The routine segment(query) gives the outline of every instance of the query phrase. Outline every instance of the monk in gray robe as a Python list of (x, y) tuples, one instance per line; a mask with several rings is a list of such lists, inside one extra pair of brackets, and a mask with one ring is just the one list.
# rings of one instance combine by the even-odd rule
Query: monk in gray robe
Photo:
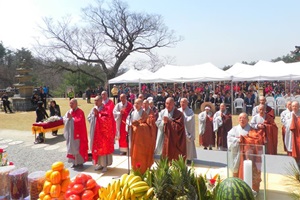
[(184, 121), (186, 136), (186, 142), (187, 152), (186, 159), (188, 164), (192, 163), (190, 162), (195, 158), (197, 158), (196, 152), (195, 141), (195, 119), (193, 110), (188, 107), (188, 102), (187, 98), (182, 98), (180, 101), (180, 106), (181, 106), (178, 110), (182, 112), (184, 115)]

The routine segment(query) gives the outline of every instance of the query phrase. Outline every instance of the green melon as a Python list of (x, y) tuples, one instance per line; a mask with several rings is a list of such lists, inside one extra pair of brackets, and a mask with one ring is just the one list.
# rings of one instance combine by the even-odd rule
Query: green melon
[(216, 196), (216, 200), (254, 200), (254, 196), (252, 190), (247, 184), (247, 183), (242, 180), (238, 178), (232, 177), (226, 179), (220, 183)]

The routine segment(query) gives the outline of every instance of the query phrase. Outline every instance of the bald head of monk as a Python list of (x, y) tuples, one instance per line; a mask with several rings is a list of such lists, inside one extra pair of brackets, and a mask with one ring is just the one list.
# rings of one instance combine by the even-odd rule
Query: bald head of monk
[(165, 106), (169, 113), (170, 112), (171, 112), (175, 106), (175, 103), (173, 98), (171, 97), (169, 97), (166, 99)]

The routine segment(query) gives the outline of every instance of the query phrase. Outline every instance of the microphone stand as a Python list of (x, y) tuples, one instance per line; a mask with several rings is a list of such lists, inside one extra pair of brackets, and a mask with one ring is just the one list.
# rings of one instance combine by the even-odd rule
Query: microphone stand
[(132, 117), (131, 115), (134, 110), (134, 108), (132, 108), (129, 114), (129, 122), (130, 126), (127, 133), (126, 137), (127, 145), (127, 150), (128, 166), (128, 174), (130, 174), (130, 155), (129, 140), (129, 133), (132, 132), (132, 123), (131, 119), (132, 121)]

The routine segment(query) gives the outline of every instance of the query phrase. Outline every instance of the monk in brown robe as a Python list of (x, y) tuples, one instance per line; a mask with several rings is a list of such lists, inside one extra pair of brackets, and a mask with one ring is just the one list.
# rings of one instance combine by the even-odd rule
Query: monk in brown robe
[(208, 106), (207, 106), (203, 109), (206, 109), (198, 115), (199, 127), (199, 136), (200, 134), (199, 140), (199, 144), (205, 147), (203, 148), (206, 149), (207, 149), (208, 146), (210, 151), (211, 150), (213, 149), (211, 148), (215, 146), (215, 135), (213, 131), (213, 113), (211, 112), (211, 108)]
[(224, 103), (221, 103), (220, 106), (220, 110), (215, 113), (213, 117), (213, 124), (214, 132), (217, 132), (217, 145), (219, 150), (227, 150), (227, 135), (228, 131), (232, 128), (232, 117), (230, 113), (226, 110), (226, 107)]
[(243, 164), (244, 160), (252, 160), (252, 189), (258, 193), (260, 185), (261, 179), (261, 169), (257, 166), (261, 166), (261, 161), (262, 163), (261, 157), (259, 153), (262, 150), (264, 142), (264, 138), (262, 130), (256, 130), (252, 128), (248, 123), (249, 119), (247, 113), (241, 113), (238, 118), (239, 125), (233, 127), (228, 133), (227, 140), (228, 138), (228, 147), (230, 152), (235, 155), (234, 162), (229, 164), (233, 164), (233, 176), (238, 177), (242, 179), (244, 178), (243, 169)]
[[(143, 109), (146, 113), (148, 117), (147, 118), (147, 123), (150, 127), (151, 131), (151, 138), (149, 138), (148, 143), (149, 148), (150, 148), (152, 153), (154, 154), (156, 142), (157, 132), (157, 128), (156, 123), (155, 125), (156, 119), (155, 113), (152, 108), (151, 110), (150, 102), (148, 100), (144, 100), (143, 103)], [(149, 163), (152, 163), (151, 166), (154, 162), (154, 156), (152, 156), (152, 161)]]
[(299, 102), (295, 101), (293, 101), (292, 104), (292, 119), (290, 127), (290, 129), (292, 132), (292, 155), (299, 164), (300, 160), (300, 115), (299, 106)]
[(278, 136), (278, 128), (273, 118), (269, 115), (265, 113), (265, 105), (261, 104), (260, 104), (258, 108), (258, 112), (260, 113), (252, 117), (251, 122), (250, 124), (252, 128), (262, 131), (266, 139), (265, 144), (266, 142), (266, 149), (267, 154), (275, 155), (277, 154)]
[[(155, 143), (155, 138), (152, 134), (151, 127), (147, 122), (148, 116), (146, 112), (142, 108), (142, 99), (136, 99), (134, 106), (135, 108), (133, 112), (127, 117), (126, 124), (130, 126), (128, 128), (131, 138), (131, 147), (130, 151), (131, 155), (131, 163), (132, 169), (137, 170), (143, 174), (147, 169), (151, 167), (154, 161), (153, 156), (154, 158), (154, 149), (151, 145), (151, 141), (154, 140), (152, 143)], [(153, 123), (152, 126), (156, 126)], [(149, 146), (150, 143), (150, 148)]]
[(176, 160), (179, 158), (179, 155), (182, 155), (185, 159), (186, 155), (186, 136), (184, 122), (184, 117), (183, 113), (176, 109), (174, 99), (170, 97), (165, 101), (165, 108), (159, 114), (156, 124), (158, 128), (158, 133), (156, 147), (156, 153), (159, 153), (161, 150), (161, 156), (169, 159), (169, 161)]
[(252, 115), (253, 116), (259, 113), (259, 111), (258, 110), (260, 105), (264, 105), (265, 107), (265, 111), (266, 115), (267, 115), (272, 118), (275, 119), (275, 113), (273, 109), (269, 106), (266, 103), (266, 98), (264, 96), (260, 96), (259, 98), (259, 102), (260, 104), (253, 108)]

